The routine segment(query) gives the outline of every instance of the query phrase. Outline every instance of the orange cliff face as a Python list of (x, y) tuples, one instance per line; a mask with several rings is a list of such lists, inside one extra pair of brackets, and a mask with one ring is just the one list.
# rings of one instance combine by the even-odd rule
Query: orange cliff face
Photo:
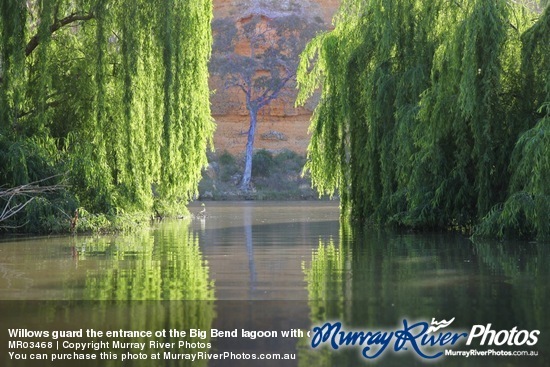
[[(267, 149), (274, 152), (289, 149), (301, 154), (305, 154), (309, 141), (308, 128), (312, 111), (315, 105), (315, 101), (310, 102), (304, 107), (294, 108), (295, 92), (295, 82), (290, 82), (280, 96), (258, 112), (258, 121), (254, 149)], [(260, 15), (262, 19), (270, 19), (290, 15), (295, 15), (307, 21), (316, 23), (322, 29), (330, 29), (332, 22), (332, 18), (339, 5), (340, 0), (214, 0), (214, 20), (232, 21), (238, 29), (242, 28), (252, 15)], [(214, 141), (215, 148), (218, 153), (225, 151), (235, 154), (244, 154), (249, 124), (249, 116), (246, 106), (244, 93), (237, 88), (225, 88), (223, 81), (219, 75), (211, 75), (210, 80), (212, 113), (217, 125)], [(235, 54), (246, 55), (250, 54), (250, 45), (246, 40), (238, 39), (234, 48)], [(221, 52), (214, 46), (213, 55)], [(266, 71), (258, 70), (256, 76), (260, 75)]]

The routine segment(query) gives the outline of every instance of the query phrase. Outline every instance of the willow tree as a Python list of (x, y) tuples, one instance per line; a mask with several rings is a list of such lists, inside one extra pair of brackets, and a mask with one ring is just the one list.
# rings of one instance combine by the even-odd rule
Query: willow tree
[(201, 169), (206, 163), (206, 149), (211, 140), (214, 126), (210, 117), (207, 62), (210, 57), (212, 5), (210, 0), (137, 0), (49, 0), (39, 1), (5, 0), (1, 5), (0, 82), (0, 140), (5, 152), (2, 156), (2, 181), (12, 186), (40, 179), (45, 171), (69, 171), (69, 179), (79, 203), (92, 211), (114, 212), (152, 209), (154, 202), (173, 201), (187, 202), (195, 193)]
[[(540, 16), (530, 8), (503, 0), (495, 1), (467, 0), (452, 2), (432, 1), (344, 0), (333, 31), (317, 37), (304, 51), (297, 80), (301, 89), (298, 102), (303, 103), (317, 87), (322, 87), (322, 99), (312, 119), (312, 135), (306, 168), (311, 171), (314, 183), (321, 191), (341, 194), (344, 212), (357, 220), (427, 228), (471, 228), (518, 190), (517, 179), (509, 180), (510, 172), (527, 165), (542, 178), (547, 157), (548, 152), (543, 142), (536, 142), (536, 149), (520, 162), (513, 150), (520, 150), (527, 137), (517, 138), (535, 126), (544, 113), (543, 101), (547, 100), (539, 85), (547, 80), (548, 64), (542, 56), (528, 66), (529, 57), (521, 56), (530, 50), (537, 55), (546, 55), (548, 40), (545, 34), (546, 14)], [(549, 217), (545, 198), (528, 217), (527, 222)], [(546, 232), (539, 224), (535, 232)]]
[(550, 6), (545, 11), (535, 24), (522, 35), (522, 63), (521, 67), (523, 84), (522, 88), (525, 131), (522, 132), (513, 149), (509, 169), (511, 180), (506, 200), (502, 203), (497, 203), (487, 215), (475, 233), (484, 236), (496, 234), (501, 238), (516, 234), (526, 238), (535, 237), (541, 240), (550, 240), (550, 221), (548, 220), (550, 212), (550, 151)]
[(316, 38), (304, 52), (298, 75), (298, 83), (301, 88), (298, 102), (303, 103), (319, 85), (323, 85), (321, 101), (314, 114), (311, 127), (312, 135), (306, 168), (310, 170), (314, 184), (325, 193), (332, 194), (339, 189), (344, 210), (350, 209), (355, 217), (379, 220), (387, 219), (391, 210), (398, 212), (403, 210), (406, 189), (411, 169), (408, 160), (414, 149), (413, 134), (420, 95), (428, 84), (433, 52), (437, 38), (438, 18), (444, 4), (404, 1), (344, 1), (337, 17), (335, 30)]

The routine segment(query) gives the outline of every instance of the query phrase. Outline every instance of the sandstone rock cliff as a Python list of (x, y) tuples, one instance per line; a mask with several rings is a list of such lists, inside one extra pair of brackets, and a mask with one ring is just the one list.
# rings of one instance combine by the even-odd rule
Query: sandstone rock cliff
[[(284, 149), (289, 149), (299, 153), (305, 153), (309, 140), (308, 131), (309, 121), (314, 103), (302, 108), (294, 108), (294, 83), (290, 83), (287, 89), (286, 97), (274, 100), (270, 105), (263, 108), (258, 115), (258, 127), (255, 143), (256, 150), (261, 148), (277, 151)], [(321, 29), (328, 29), (331, 25), (331, 20), (340, 2), (335, 0), (214, 0), (214, 20), (224, 19), (235, 23), (237, 27), (242, 26), (252, 15), (258, 15), (270, 19), (291, 15), (295, 15), (307, 22), (317, 23)], [(214, 139), (215, 148), (217, 152), (227, 151), (233, 154), (240, 154), (244, 152), (249, 122), (248, 112), (245, 106), (244, 94), (234, 89), (224, 89), (222, 81), (217, 77), (211, 77), (210, 85), (213, 92), (211, 99), (213, 115), (217, 123), (217, 129)], [(243, 54), (247, 52), (247, 44), (244, 40), (237, 43), (235, 52)], [(221, 52), (214, 47), (213, 54)]]

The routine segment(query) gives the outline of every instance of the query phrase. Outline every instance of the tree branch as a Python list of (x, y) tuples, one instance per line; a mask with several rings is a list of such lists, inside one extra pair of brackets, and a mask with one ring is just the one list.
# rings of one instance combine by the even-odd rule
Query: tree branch
[[(27, 184), (4, 190), (0, 190), (0, 200), (5, 201), (4, 206), (0, 214), (0, 223), (12, 217), (22, 210), (39, 195), (56, 191), (64, 188), (64, 184), (58, 184), (46, 186), (39, 186), (39, 183), (62, 175), (55, 175), (50, 177)], [(24, 197), (26, 198), (24, 202), (13, 204), (12, 201), (18, 197)], [(5, 229), (9, 226), (2, 225), (0, 224), (0, 229)]]
[(256, 99), (259, 108), (268, 105), (270, 102), (278, 97), (279, 93), (285, 86), (294, 76), (296, 74), (291, 73), (281, 80), (280, 84), (275, 88), (271, 88), (265, 89), (261, 96)]
[[(50, 33), (52, 34), (59, 29), (64, 26), (72, 23), (78, 21), (85, 21), (95, 18), (94, 14), (90, 12), (86, 14), (76, 14), (74, 13), (62, 19), (55, 21), (50, 27)], [(39, 44), (39, 35), (37, 32), (30, 40), (27, 44), (25, 50), (25, 55), (29, 56)]]
[(240, 83), (236, 83), (238, 84), (235, 84), (235, 86), (241, 89), (245, 95), (249, 94), (250, 92), (246, 89), (244, 85)]
[[(60, 100), (49, 102), (44, 105), (45, 108), (57, 107), (57, 106), (61, 105), (67, 101), (65, 98), (64, 100)], [(18, 116), (18, 118), (22, 118), (26, 116), (34, 113), (38, 111), (38, 108), (37, 108), (30, 110), (21, 112)]]

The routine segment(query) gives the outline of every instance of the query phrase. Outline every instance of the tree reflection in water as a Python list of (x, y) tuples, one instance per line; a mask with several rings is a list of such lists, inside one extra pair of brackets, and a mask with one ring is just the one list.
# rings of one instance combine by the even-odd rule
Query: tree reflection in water
[[(118, 339), (127, 342), (145, 342), (147, 355), (159, 353), (162, 359), (164, 352), (183, 353), (187, 350), (208, 352), (210, 340), (209, 332), (205, 339), (186, 337), (170, 337), (169, 330), (187, 330), (192, 329), (209, 330), (215, 317), (214, 304), (214, 285), (209, 276), (209, 267), (202, 255), (197, 236), (190, 232), (188, 221), (179, 221), (165, 224), (160, 228), (152, 232), (146, 231), (129, 236), (101, 237), (88, 242), (77, 247), (80, 262), (92, 257), (101, 259), (97, 268), (87, 270), (82, 297), (86, 300), (101, 300), (105, 302), (83, 302), (82, 306), (88, 308), (88, 322), (101, 330), (168, 330), (165, 337), (149, 339)], [(194, 361), (188, 360), (162, 360), (162, 366), (207, 366), (207, 360)], [(163, 343), (175, 343), (175, 349), (149, 348), (149, 340), (156, 340)], [(156, 363), (149, 359), (127, 361), (124, 365), (139, 366), (150, 366)], [(177, 348), (179, 342), (202, 343), (203, 348)], [(120, 366), (120, 361), (99, 360), (97, 366)]]
[[(340, 231), (340, 241), (321, 242), (313, 253), (311, 263), (303, 265), (307, 285), (312, 327), (330, 321), (339, 320), (349, 330), (395, 330), (402, 325), (402, 320), (431, 322), (432, 317), (438, 320), (457, 318), (452, 327), (469, 332), (472, 325), (491, 323), (495, 330), (510, 330), (515, 326), (520, 330), (541, 330), (539, 342), (532, 350), (549, 350), (550, 341), (547, 336), (550, 326), (545, 310), (550, 301), (549, 271), (550, 250), (541, 244), (515, 244), (475, 243), (456, 235), (398, 235), (382, 231), (362, 231), (343, 224)], [(326, 348), (311, 350), (305, 337), (300, 343), (299, 366), (340, 366), (367, 363), (360, 355), (361, 348), (353, 347), (336, 351)], [(473, 359), (444, 357), (435, 363), (450, 366), (502, 366), (502, 357)], [(422, 361), (410, 352), (396, 354), (392, 351), (386, 351), (382, 360), (384, 366), (400, 366), (404, 364), (421, 365)], [(527, 360), (507, 358), (506, 363), (511, 366), (546, 366), (550, 362), (545, 355)]]

